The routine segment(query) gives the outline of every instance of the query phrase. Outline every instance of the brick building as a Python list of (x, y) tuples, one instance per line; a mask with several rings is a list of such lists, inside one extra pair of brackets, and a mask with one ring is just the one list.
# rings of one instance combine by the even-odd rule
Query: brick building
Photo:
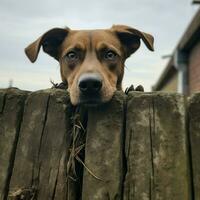
[[(196, 14), (186, 31), (183, 35), (167, 65), (157, 82), (152, 88), (154, 92), (155, 91), (179, 92), (184, 94), (189, 95), (195, 92), (200, 91), (200, 8)], [(195, 3), (200, 2), (199, 0), (193, 2)]]

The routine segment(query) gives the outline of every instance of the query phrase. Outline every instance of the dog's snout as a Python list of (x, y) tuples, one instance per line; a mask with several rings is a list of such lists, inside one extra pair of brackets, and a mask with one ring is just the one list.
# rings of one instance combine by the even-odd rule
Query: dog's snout
[(84, 74), (79, 78), (79, 82), (78, 84), (79, 88), (82, 93), (95, 93), (100, 91), (102, 87), (102, 81), (101, 77), (97, 74)]

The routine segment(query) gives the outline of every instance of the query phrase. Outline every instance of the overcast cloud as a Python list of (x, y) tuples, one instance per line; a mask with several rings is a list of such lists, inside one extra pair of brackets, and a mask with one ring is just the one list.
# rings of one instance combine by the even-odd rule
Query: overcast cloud
[(144, 85), (146, 91), (150, 91), (151, 87), (156, 81), (166, 65), (167, 60), (162, 60), (161, 55), (171, 54), (189, 23), (196, 12), (198, 7), (190, 4), (192, 0), (123, 0), (78, 0), (74, 1), (62, 0), (36, 0), (32, 1), (24, 0), (0, 0), (0, 17), (1, 21), (0, 36), (0, 88), (7, 87), (10, 79), (12, 79), (15, 86), (21, 89), (34, 90), (47, 88), (51, 86), (50, 79), (60, 83), (59, 65), (54, 59), (45, 54), (41, 51), (37, 62), (33, 64), (29, 62), (24, 53), (24, 48), (30, 43), (36, 39), (42, 34), (53, 27), (63, 27), (67, 26), (73, 29), (85, 29), (108, 28), (115, 24), (125, 24), (152, 34), (155, 39), (155, 52), (151, 52), (146, 49), (144, 45), (132, 56), (127, 60), (124, 81), (124, 87), (132, 84), (136, 85), (140, 84)]

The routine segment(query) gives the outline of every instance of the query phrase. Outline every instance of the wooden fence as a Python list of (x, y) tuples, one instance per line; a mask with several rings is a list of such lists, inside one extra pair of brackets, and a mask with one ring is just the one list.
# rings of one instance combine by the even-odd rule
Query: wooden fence
[(75, 108), (71, 106), (67, 92), (63, 90), (54, 89), (31, 92), (23, 91), (16, 89), (1, 89), (0, 94), (0, 200), (14, 199), (37, 200), (136, 200), (200, 200), (200, 94), (196, 94), (188, 100), (180, 94), (156, 93), (148, 93), (132, 92), (127, 95), (117, 91), (110, 103), (94, 108)]

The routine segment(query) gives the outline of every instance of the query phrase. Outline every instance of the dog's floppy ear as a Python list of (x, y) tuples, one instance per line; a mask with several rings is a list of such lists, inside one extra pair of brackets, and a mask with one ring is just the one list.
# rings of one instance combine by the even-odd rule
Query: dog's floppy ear
[(41, 46), (43, 47), (43, 51), (45, 52), (56, 59), (56, 60), (60, 59), (58, 57), (58, 51), (59, 47), (67, 35), (69, 31), (69, 29), (68, 28), (64, 29), (60, 28), (55, 28), (50, 30), (44, 34), (35, 41), (25, 48), (25, 52), (27, 56), (31, 62), (35, 62), (38, 56), (39, 51)]
[(140, 39), (142, 39), (142, 40), (145, 44), (149, 50), (154, 51), (154, 47), (153, 46), (154, 40), (153, 36), (147, 33), (145, 33), (131, 27), (123, 25), (113, 25), (111, 29), (112, 30), (116, 33), (119, 38), (121, 42), (125, 48), (126, 53), (126, 57), (128, 57), (137, 50), (140, 46)]

